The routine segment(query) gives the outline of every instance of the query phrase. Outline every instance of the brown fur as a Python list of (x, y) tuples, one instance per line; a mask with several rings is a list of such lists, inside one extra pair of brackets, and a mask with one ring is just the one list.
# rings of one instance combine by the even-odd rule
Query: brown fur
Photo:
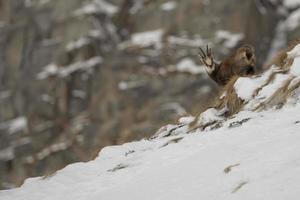
[(236, 50), (230, 57), (226, 59), (218, 65), (217, 64), (216, 70), (211, 73), (210, 76), (212, 79), (216, 81), (219, 85), (224, 86), (228, 83), (231, 78), (235, 76), (244, 76), (253, 75), (255, 71), (256, 65), (256, 58), (254, 48), (250, 45), (244, 45)]
[(212, 53), (212, 49), (206, 46), (206, 53), (201, 47), (200, 50), (199, 55), (203, 64), (205, 65), (205, 68), (208, 74), (218, 85), (223, 86), (227, 84), (230, 79), (234, 76), (243, 76), (254, 75), (256, 68), (256, 62), (255, 49), (250, 45), (246, 44), (236, 50), (232, 55), (220, 63), (215, 62)]
[(231, 78), (231, 79), (225, 86), (223, 89), (223, 91), (224, 97), (220, 99), (216, 102), (216, 106), (214, 106), (218, 109), (221, 109), (225, 107), (227, 107), (227, 112), (226, 110), (225, 116), (230, 116), (234, 114), (243, 107), (243, 102), (237, 95), (234, 88), (234, 85), (239, 76), (235, 76)]

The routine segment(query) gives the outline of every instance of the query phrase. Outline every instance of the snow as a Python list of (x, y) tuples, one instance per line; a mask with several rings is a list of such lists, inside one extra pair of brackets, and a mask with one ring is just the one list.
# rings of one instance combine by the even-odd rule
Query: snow
[[(300, 104), (293, 107), (287, 107), (279, 111), (265, 111), (260, 113), (248, 112), (243, 112), (227, 122), (224, 127), (214, 131), (200, 132), (160, 138), (129, 143), (119, 146), (106, 147), (100, 153), (98, 158), (87, 163), (78, 163), (70, 165), (51, 176), (43, 178), (34, 178), (26, 180), (24, 185), (19, 188), (0, 192), (0, 200), (24, 199), (28, 200), (51, 199), (79, 200), (86, 199), (94, 199), (111, 200), (118, 199), (129, 200), (142, 199), (146, 200), (171, 199), (242, 199), (246, 200), (261, 199), (298, 199), (299, 192), (300, 177), (296, 175), (300, 173), (300, 144), (299, 123), (295, 123), (300, 119)], [(239, 127), (229, 128), (230, 124), (238, 120), (242, 120), (246, 116), (251, 118), (248, 122)]]
[(70, 51), (82, 48), (83, 47), (92, 43), (93, 41), (93, 40), (103, 37), (103, 31), (102, 33), (101, 29), (93, 29), (95, 30), (90, 30), (87, 36), (81, 37), (78, 39), (68, 43), (66, 46), (66, 50), (69, 51)]
[(254, 92), (259, 88), (263, 86), (270, 77), (272, 73), (276, 70), (274, 66), (272, 67), (264, 73), (258, 76), (252, 77), (242, 77), (238, 79), (234, 85), (235, 90), (239, 98), (248, 101), (253, 98)]
[[(275, 93), (287, 83), (296, 78), (291, 73), (285, 74), (278, 73), (271, 82), (267, 82), (271, 75), (273, 73), (277, 70), (276, 67), (272, 67), (272, 68), (261, 76), (252, 78), (239, 78), (236, 82), (234, 86), (236, 92), (239, 98), (246, 100), (246, 104), (244, 108), (246, 110), (252, 110), (256, 109), (258, 105), (271, 99)], [(258, 91), (257, 93), (255, 92)]]
[(161, 10), (166, 11), (171, 11), (175, 9), (176, 9), (177, 5), (177, 2), (173, 1), (169, 1), (164, 3), (160, 6), (160, 8)]
[(295, 46), (291, 51), (287, 52), (287, 55), (289, 59), (293, 59), (300, 56), (300, 44), (299, 44)]
[(9, 124), (8, 132), (12, 134), (13, 133), (14, 133), (27, 129), (27, 118), (25, 117), (19, 117), (11, 121), (10, 122), (10, 126)]
[(264, 99), (268, 99), (269, 98), (280, 88), (291, 78), (290, 75), (282, 74), (278, 74), (274, 77), (276, 78), (269, 84), (262, 88), (258, 94), (255, 98), (260, 100)]
[(103, 13), (109, 15), (107, 16), (111, 16), (118, 12), (118, 7), (104, 0), (95, 0), (90, 3), (87, 4), (81, 8), (75, 11), (74, 14), (78, 16), (83, 15), (99, 13)]
[(89, 38), (83, 37), (79, 39), (76, 41), (72, 42), (68, 44), (67, 43), (66, 49), (67, 51), (71, 51), (75, 49), (78, 49), (86, 45), (90, 44), (90, 42), (91, 42)]
[(157, 48), (161, 48), (162, 44), (161, 45), (162, 40), (163, 32), (160, 28), (159, 30), (148, 31), (146, 32), (136, 33), (132, 35), (131, 40), (131, 41), (133, 45), (137, 45), (143, 47), (147, 47), (153, 45)]
[(294, 62), (291, 68), (290, 69), (290, 73), (296, 76), (300, 76), (300, 58), (296, 58), (295, 60), (294, 58)]
[(70, 147), (71, 145), (71, 143), (69, 142), (63, 142), (59, 143), (53, 144), (48, 147), (44, 148), (44, 149), (37, 153), (35, 157), (39, 160), (42, 160), (47, 157), (51, 154), (59, 151), (62, 151)]
[(239, 33), (232, 33), (228, 31), (224, 30), (218, 30), (216, 33), (216, 39), (220, 41), (223, 41), (224, 39), (224, 47), (228, 48), (232, 48), (236, 46), (244, 37), (244, 35)]
[(177, 121), (181, 124), (188, 124), (194, 121), (195, 118), (192, 116), (184, 116), (186, 117), (182, 117)]
[(101, 64), (103, 60), (102, 58), (103, 57), (98, 56), (94, 57), (84, 61), (77, 62), (67, 66), (60, 67), (53, 63), (49, 64), (50, 65), (45, 66), (43, 71), (37, 74), (37, 79), (42, 80), (47, 78), (50, 76), (57, 76), (61, 78), (67, 77), (68, 76), (74, 72), (79, 71), (89, 72), (94, 69), (93, 68), (99, 64)]
[(210, 108), (208, 109), (202, 113), (200, 115), (198, 120), (198, 124), (201, 125), (207, 125), (211, 123), (215, 123), (214, 122), (223, 120), (225, 118), (221, 115), (223, 115), (225, 111), (226, 113), (226, 107), (225, 109), (220, 111), (214, 108)]
[(300, 76), (300, 46), (299, 44), (295, 46), (291, 51), (287, 52), (287, 55), (289, 59), (294, 59), (293, 63), (290, 69), (290, 73), (295, 76)]
[(52, 63), (44, 67), (44, 70), (37, 75), (37, 78), (40, 79), (44, 79), (50, 76), (55, 75), (58, 71), (58, 66), (56, 64)]
[(11, 160), (14, 158), (14, 148), (10, 147), (9, 147), (5, 149), (1, 149), (0, 152), (0, 161), (4, 161)]
[[(287, 63), (292, 63), (288, 72), (286, 72), (279, 67), (273, 66), (266, 72), (258, 76), (250, 77), (242, 77), (237, 80), (234, 86), (236, 92), (239, 98), (246, 100), (246, 104), (244, 109), (248, 110), (252, 110), (256, 109), (258, 105), (262, 103), (266, 103), (271, 100), (279, 89), (287, 85), (289, 90), (294, 86), (299, 83), (300, 73), (300, 46), (298, 43), (291, 51), (287, 52)], [(284, 68), (288, 66), (288, 64), (285, 64)], [(270, 80), (272, 74), (274, 77)], [(288, 62), (292, 60), (294, 62)], [(293, 93), (298, 94), (294, 91)], [(297, 96), (296, 102), (298, 98)], [(290, 101), (290, 99), (287, 100)]]
[(283, 2), (286, 7), (292, 7), (290, 8), (295, 7), (300, 5), (300, 0), (284, 0)]
[(0, 124), (0, 130), (5, 129), (7, 129), (9, 134), (13, 134), (18, 132), (23, 131), (27, 129), (27, 118), (23, 116), (21, 116), (14, 119), (8, 121), (2, 122)]
[(162, 47), (162, 41), (163, 33), (164, 33), (162, 29), (156, 29), (158, 30), (153, 30), (142, 32), (135, 33), (131, 35), (131, 39), (128, 41), (123, 42), (118, 45), (118, 48), (119, 50), (123, 50), (133, 46), (142, 47), (140, 48), (145, 48), (153, 46), (157, 49), (161, 49)]
[(133, 89), (139, 88), (144, 86), (148, 83), (147, 82), (142, 80), (137, 80), (139, 81), (123, 81), (119, 82), (118, 86), (119, 90), (123, 91)]
[(175, 67), (175, 68), (171, 66), (167, 69), (170, 71), (185, 72), (193, 74), (206, 74), (206, 72), (204, 66), (197, 65), (191, 58), (183, 58)]
[(87, 95), (85, 91), (81, 90), (74, 90), (73, 92), (72, 90), (72, 95), (77, 98), (84, 99), (85, 99)]
[(286, 20), (285, 23), (286, 23), (286, 27), (288, 31), (292, 31), (296, 29), (299, 25), (300, 21), (300, 9), (295, 10), (297, 11), (292, 12)]

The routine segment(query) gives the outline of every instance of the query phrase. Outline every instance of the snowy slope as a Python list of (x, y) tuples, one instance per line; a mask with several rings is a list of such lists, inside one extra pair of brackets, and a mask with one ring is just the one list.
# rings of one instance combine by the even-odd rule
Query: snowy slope
[[(200, 199), (211, 200), (220, 199), (225, 200), (229, 199), (258, 200), (264, 199), (277, 200), (287, 199), (292, 200), (299, 200), (300, 192), (300, 86), (300, 45), (297, 45), (294, 49), (288, 52), (282, 66), (273, 66), (263, 74), (252, 77), (238, 79), (233, 85), (232, 96), (237, 96), (241, 102), (241, 108), (238, 113), (229, 117), (225, 115), (230, 106), (211, 108), (201, 114), (199, 118), (187, 117), (181, 119), (177, 125), (168, 125), (162, 128), (150, 139), (104, 148), (96, 159), (87, 163), (78, 163), (70, 165), (51, 176), (29, 179), (19, 188), (0, 192), (0, 200), (48, 200), (100, 200), (135, 200)], [(230, 99), (229, 89), (219, 99)], [(191, 129), (189, 125), (193, 121), (197, 121), (198, 127)]]
[[(300, 194), (300, 153), (300, 105), (286, 107), (280, 111), (273, 110), (258, 113), (248, 112), (242, 112), (224, 124), (224, 127), (214, 131), (201, 132), (190, 134), (181, 134), (174, 136), (158, 138), (150, 141), (146, 140), (103, 149), (97, 159), (88, 163), (79, 163), (70, 165), (58, 172), (53, 177), (28, 179), (21, 188), (0, 192), (0, 200), (38, 199), (73, 199), (97, 199), (105, 200), (126, 199), (130, 200), (135, 199), (219, 199), (298, 199)], [(252, 118), (241, 126), (236, 121)]]

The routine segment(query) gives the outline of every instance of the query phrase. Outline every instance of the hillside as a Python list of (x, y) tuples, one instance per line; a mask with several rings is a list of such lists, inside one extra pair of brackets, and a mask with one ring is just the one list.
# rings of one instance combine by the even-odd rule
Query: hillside
[(298, 38), (300, 34), (300, 0), (243, 0), (207, 0), (48, 0), (0, 0), (0, 189), (8, 189), (20, 186), (26, 178), (42, 176), (52, 173), (74, 162), (86, 162), (95, 158), (99, 151), (106, 146), (117, 145), (151, 136), (160, 127), (170, 123), (175, 123), (179, 118), (188, 114), (195, 115), (206, 108), (218, 94), (219, 89), (216, 84), (207, 77), (197, 55), (199, 47), (212, 46), (217, 61), (228, 57), (240, 44), (249, 43), (255, 47), (259, 69), (279, 50), (287, 46), (287, 42)]
[[(300, 70), (300, 44), (289, 51), (282, 54), (282, 62), (273, 64), (270, 69), (262, 74), (247, 78), (239, 78), (226, 91), (220, 98), (221, 105), (209, 109), (201, 114), (197, 118), (191, 117), (180, 118), (179, 124), (162, 127), (152, 138), (117, 146), (105, 147), (96, 159), (87, 163), (78, 163), (70, 165), (50, 176), (39, 178), (27, 179), (23, 186), (19, 188), (0, 192), (0, 200), (27, 199), (92, 199), (110, 200), (121, 199), (147, 199), (151, 200), (158, 199), (269, 199), (299, 199), (300, 171), (300, 104), (299, 100)], [(239, 106), (231, 106), (232, 101), (239, 102)]]

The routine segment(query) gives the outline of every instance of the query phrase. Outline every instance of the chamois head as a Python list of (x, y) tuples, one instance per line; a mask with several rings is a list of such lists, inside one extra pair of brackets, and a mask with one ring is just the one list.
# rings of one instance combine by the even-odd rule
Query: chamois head
[(246, 44), (239, 48), (238, 48), (234, 54), (233, 59), (233, 65), (235, 65), (233, 69), (236, 75), (241, 76), (247, 76), (252, 75), (255, 73), (256, 59), (254, 47), (248, 44)]

